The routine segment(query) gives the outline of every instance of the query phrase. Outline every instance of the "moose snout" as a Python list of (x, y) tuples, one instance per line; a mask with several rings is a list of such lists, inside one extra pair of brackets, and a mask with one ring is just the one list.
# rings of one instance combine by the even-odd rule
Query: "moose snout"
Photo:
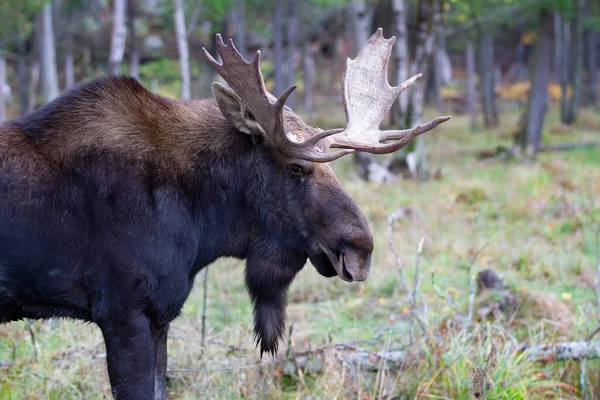
[(353, 252), (347, 252), (342, 255), (342, 273), (340, 277), (345, 280), (360, 282), (365, 281), (369, 275), (371, 264), (371, 254), (364, 255)]

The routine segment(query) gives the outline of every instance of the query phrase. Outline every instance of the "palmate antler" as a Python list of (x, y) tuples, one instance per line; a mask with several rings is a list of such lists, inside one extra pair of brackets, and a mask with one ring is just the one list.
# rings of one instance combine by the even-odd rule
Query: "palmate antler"
[[(330, 138), (330, 147), (335, 148), (352, 149), (377, 154), (385, 154), (394, 152), (405, 146), (412, 138), (430, 130), (451, 118), (450, 116), (439, 117), (426, 124), (410, 129), (381, 131), (379, 127), (385, 116), (394, 103), (398, 95), (420, 78), (423, 74), (417, 74), (396, 87), (391, 87), (388, 82), (387, 72), (391, 51), (396, 39), (393, 35), (390, 39), (385, 39), (380, 27), (362, 47), (354, 61), (348, 58), (342, 84), (343, 100), (346, 113), (346, 127), (344, 131)], [(391, 140), (397, 140), (393, 143), (383, 144)]]
[[(301, 143), (290, 140), (284, 131), (283, 118), (283, 111), (286, 99), (296, 87), (292, 86), (273, 102), (265, 87), (260, 68), (260, 50), (252, 63), (247, 63), (236, 49), (231, 39), (226, 45), (222, 39), (221, 34), (217, 35), (217, 49), (223, 61), (221, 65), (203, 48), (204, 56), (239, 97), (265, 132), (265, 139), (271, 145), (290, 156), (314, 162), (329, 162), (355, 151), (361, 151), (379, 154), (385, 154), (394, 152), (405, 146), (412, 138), (430, 130), (451, 118), (450, 116), (439, 117), (425, 124), (410, 129), (381, 131), (379, 126), (399, 94), (414, 83), (422, 74), (416, 75), (396, 87), (390, 87), (387, 78), (387, 68), (395, 37), (388, 39), (384, 38), (381, 27), (363, 46), (354, 60), (347, 60), (343, 81), (343, 101), (346, 113), (346, 128), (323, 131)], [(345, 149), (337, 152), (322, 152), (322, 147)]]

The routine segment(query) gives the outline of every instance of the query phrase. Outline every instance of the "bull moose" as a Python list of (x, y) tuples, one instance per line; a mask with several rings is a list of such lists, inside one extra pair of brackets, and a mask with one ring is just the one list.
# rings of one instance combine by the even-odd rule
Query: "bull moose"
[(380, 28), (347, 64), (343, 80), (343, 98), (347, 122), (346, 129), (322, 130), (308, 126), (284, 104), (294, 85), (277, 98), (266, 91), (260, 68), (260, 51), (251, 63), (245, 61), (230, 41), (226, 44), (217, 34), (217, 50), (223, 62), (219, 63), (203, 48), (204, 56), (229, 86), (213, 83), (214, 100), (178, 101), (151, 93), (133, 78), (104, 77), (82, 84), (33, 112), (0, 125), (0, 324), (21, 319), (71, 318), (92, 322), (100, 327), (106, 345), (108, 373), (115, 399), (166, 399), (167, 341), (168, 324), (178, 316), (199, 271), (219, 257), (229, 256), (246, 259), (245, 280), (254, 308), (254, 329), (260, 352), (276, 352), (284, 330), (287, 289), (308, 258), (321, 275), (355, 282), (367, 279), (374, 242), (365, 217), (340, 185), (328, 163), (356, 150), (379, 154), (395, 152), (414, 138), (451, 118), (446, 116), (409, 130), (380, 131), (379, 125), (399, 94), (418, 79), (418, 75), (395, 87), (389, 85), (386, 71), (395, 38), (385, 39)]

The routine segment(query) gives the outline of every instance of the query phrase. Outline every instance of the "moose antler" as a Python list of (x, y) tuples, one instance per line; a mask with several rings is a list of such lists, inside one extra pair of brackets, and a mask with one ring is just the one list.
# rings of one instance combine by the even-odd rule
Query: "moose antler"
[[(342, 85), (343, 97), (347, 123), (344, 131), (330, 138), (330, 147), (356, 150), (378, 154), (392, 153), (405, 146), (412, 138), (430, 130), (451, 118), (450, 116), (439, 117), (425, 124), (410, 129), (382, 131), (379, 128), (380, 124), (400, 93), (401, 93), (423, 75), (417, 74), (396, 87), (389, 86), (387, 75), (387, 69), (392, 48), (396, 38), (385, 39), (380, 27), (363, 46), (354, 60), (348, 59)], [(397, 140), (391, 144), (384, 143), (391, 140)]]
[(260, 50), (256, 54), (255, 59), (250, 63), (245, 60), (235, 47), (231, 38), (226, 45), (220, 34), (216, 34), (217, 50), (222, 59), (222, 64), (218, 63), (208, 52), (204, 47), (202, 51), (207, 60), (237, 95), (254, 117), (264, 131), (264, 137), (267, 142), (290, 156), (310, 161), (321, 162), (330, 162), (354, 150), (345, 150), (332, 153), (321, 153), (315, 146), (318, 142), (327, 137), (342, 131), (342, 129), (336, 129), (320, 132), (309, 139), (300, 143), (290, 140), (284, 131), (283, 116), (285, 102), (291, 93), (295, 90), (296, 86), (292, 86), (284, 91), (281, 96), (272, 102), (266, 89), (260, 68)]
[[(423, 74), (418, 74), (394, 88), (389, 85), (387, 77), (387, 69), (392, 48), (396, 40), (394, 36), (389, 39), (384, 38), (380, 27), (362, 47), (354, 60), (348, 59), (342, 85), (343, 99), (346, 115), (346, 128), (323, 131), (300, 143), (289, 139), (284, 129), (283, 116), (285, 101), (297, 86), (292, 86), (283, 92), (280, 97), (276, 98), (267, 92), (260, 68), (260, 50), (251, 63), (247, 62), (236, 49), (231, 38), (226, 45), (220, 34), (216, 34), (217, 50), (223, 61), (219, 63), (203, 48), (203, 55), (239, 97), (243, 104), (252, 114), (264, 132), (264, 138), (269, 144), (290, 156), (314, 162), (330, 162), (355, 151), (361, 151), (379, 154), (392, 153), (405, 146), (412, 138), (430, 130), (451, 118), (450, 116), (439, 117), (425, 124), (410, 129), (381, 131), (379, 126), (399, 94), (414, 83)], [(322, 147), (345, 149), (335, 152), (323, 152)], [(326, 146), (316, 146), (320, 142)]]

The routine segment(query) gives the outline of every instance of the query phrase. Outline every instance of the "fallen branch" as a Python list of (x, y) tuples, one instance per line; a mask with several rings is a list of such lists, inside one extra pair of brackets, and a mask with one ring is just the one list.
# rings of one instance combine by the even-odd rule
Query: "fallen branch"
[(596, 358), (600, 358), (600, 341), (590, 342), (583, 341), (579, 342), (566, 342), (546, 344), (542, 344), (524, 348), (524, 350), (529, 358), (532, 358), (538, 361), (543, 361), (547, 362), (567, 360), (571, 359), (578, 360), (585, 358), (593, 359)]
[(543, 144), (540, 145), (539, 152), (548, 151), (562, 151), (576, 149), (588, 148), (592, 148), (600, 146), (600, 142), (584, 142), (580, 143), (565, 143)]

